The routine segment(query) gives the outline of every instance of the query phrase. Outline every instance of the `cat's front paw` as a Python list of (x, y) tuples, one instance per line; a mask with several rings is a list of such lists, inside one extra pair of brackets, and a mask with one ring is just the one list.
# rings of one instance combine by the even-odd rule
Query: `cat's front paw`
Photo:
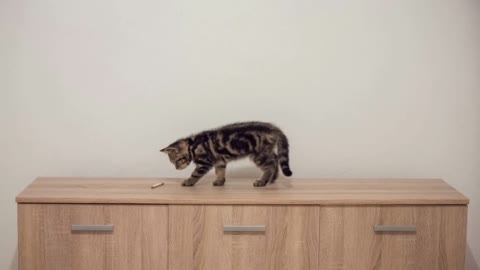
[(253, 185), (256, 187), (262, 187), (266, 185), (267, 183), (266, 181), (258, 180), (256, 180)]
[(196, 183), (190, 180), (191, 179), (187, 179), (182, 182), (182, 186), (192, 186)]

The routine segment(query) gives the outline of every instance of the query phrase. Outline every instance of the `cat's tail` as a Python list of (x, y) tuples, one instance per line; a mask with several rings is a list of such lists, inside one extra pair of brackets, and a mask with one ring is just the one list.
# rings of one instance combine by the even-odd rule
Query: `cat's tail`
[(278, 133), (277, 150), (278, 160), (282, 171), (285, 176), (290, 176), (292, 175), (292, 171), (290, 170), (289, 163), (289, 145), (288, 140), (284, 133), (283, 132), (279, 130)]

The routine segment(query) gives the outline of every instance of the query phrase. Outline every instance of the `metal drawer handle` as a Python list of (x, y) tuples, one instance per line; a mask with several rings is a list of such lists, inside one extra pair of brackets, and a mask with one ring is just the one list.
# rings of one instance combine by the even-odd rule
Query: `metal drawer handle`
[(71, 225), (71, 231), (113, 231), (114, 226), (112, 225)]
[(375, 225), (374, 227), (374, 231), (377, 232), (416, 232), (416, 226), (414, 225)]
[(261, 232), (265, 231), (266, 227), (265, 225), (224, 225), (224, 232)]

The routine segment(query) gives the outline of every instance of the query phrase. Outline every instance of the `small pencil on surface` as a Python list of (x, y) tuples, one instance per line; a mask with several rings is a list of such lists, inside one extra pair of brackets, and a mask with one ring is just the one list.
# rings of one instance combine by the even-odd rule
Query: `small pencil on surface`
[(164, 182), (161, 182), (157, 183), (151, 186), (151, 189), (154, 189), (160, 186), (164, 185)]

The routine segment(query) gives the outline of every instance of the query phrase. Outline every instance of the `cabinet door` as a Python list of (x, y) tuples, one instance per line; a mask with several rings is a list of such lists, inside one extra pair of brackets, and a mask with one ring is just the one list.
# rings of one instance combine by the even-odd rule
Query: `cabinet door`
[(220, 206), (178, 205), (169, 207), (169, 269), (182, 270), (212, 269), (233, 270), (269, 269), (276, 270), (289, 269), (293, 270), (304, 269), (318, 269), (318, 235), (319, 207), (313, 206)]
[(49, 204), (19, 204), (18, 209), (19, 243), (19, 270), (92, 270), (167, 269), (167, 242), (168, 210), (167, 206), (101, 205), (71, 205)]
[[(320, 242), (319, 269), (331, 270), (335, 269), (352, 270), (376, 269), (395, 270), (415, 269), (422, 270), (456, 270), (463, 269), (465, 252), (467, 206), (417, 206), (333, 207), (322, 207), (320, 211)], [(375, 232), (373, 228), (377, 225), (385, 226), (377, 229), (387, 231), (381, 232)]]

